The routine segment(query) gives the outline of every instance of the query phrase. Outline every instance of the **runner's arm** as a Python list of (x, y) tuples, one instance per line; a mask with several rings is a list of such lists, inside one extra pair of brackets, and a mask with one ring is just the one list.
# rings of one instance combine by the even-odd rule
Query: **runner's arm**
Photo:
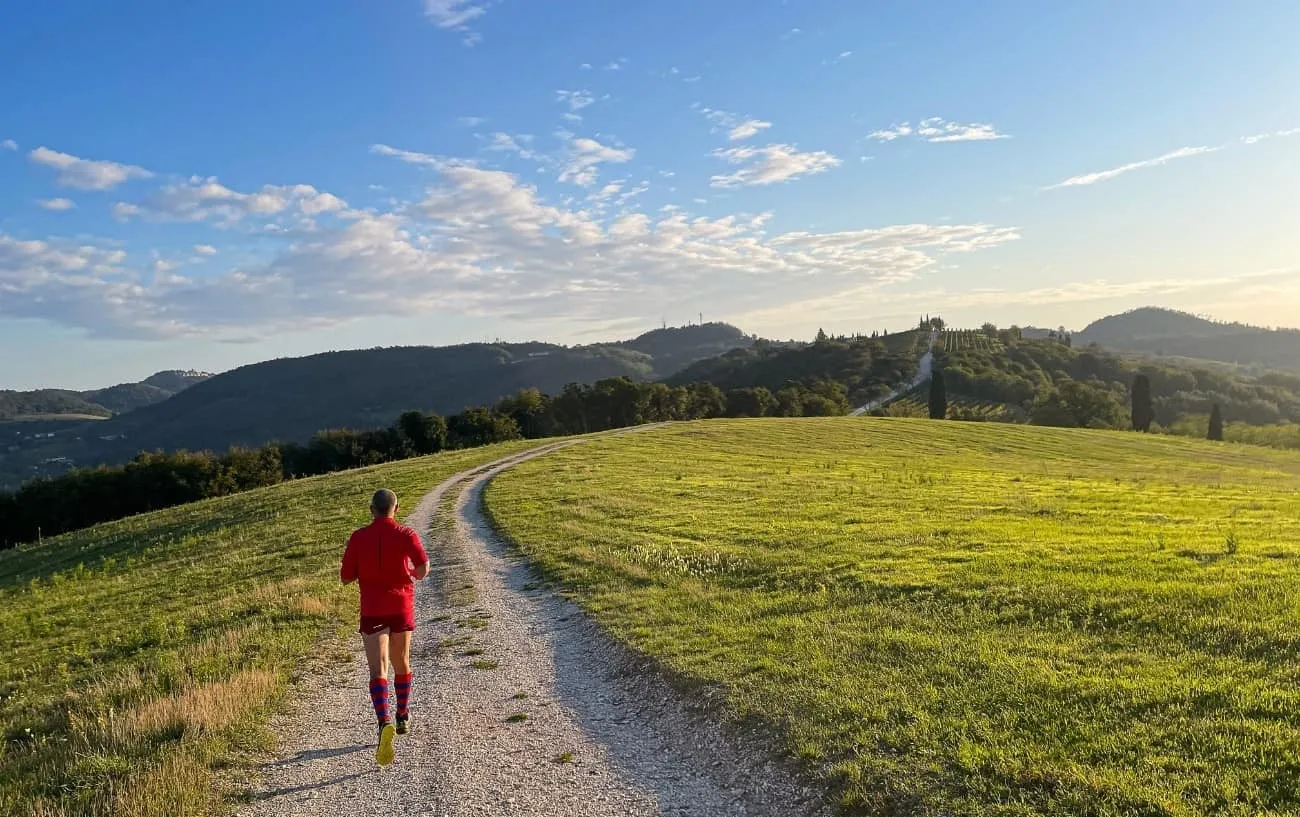
[(358, 576), (356, 551), (353, 546), (353, 540), (349, 538), (340, 566), (340, 580), (345, 585), (357, 580)]
[(410, 550), (408, 557), (413, 567), (411, 574), (415, 580), (423, 580), (429, 573), (429, 560), (418, 533), (412, 530), (410, 534)]

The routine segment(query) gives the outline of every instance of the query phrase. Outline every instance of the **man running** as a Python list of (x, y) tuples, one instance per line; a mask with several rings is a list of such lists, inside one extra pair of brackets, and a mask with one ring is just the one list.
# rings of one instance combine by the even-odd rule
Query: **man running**
[[(370, 506), (373, 522), (351, 534), (342, 559), (339, 576), (345, 585), (358, 580), (360, 592), (360, 627), (370, 672), (370, 696), (378, 720), (379, 734), (376, 762), (387, 766), (394, 758), (393, 735), (408, 733), (409, 703), (412, 680), (410, 661), (410, 636), (415, 628), (413, 581), (422, 579), (429, 573), (428, 557), (416, 530), (397, 524), (398, 499), (393, 491), (382, 488), (374, 494)], [(395, 727), (390, 717), (387, 669), (390, 659), (394, 670), (394, 686), (397, 702)]]

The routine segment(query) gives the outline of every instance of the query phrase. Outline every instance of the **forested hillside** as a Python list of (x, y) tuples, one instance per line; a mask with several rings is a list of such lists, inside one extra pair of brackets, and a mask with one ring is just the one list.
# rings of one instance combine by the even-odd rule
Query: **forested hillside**
[[(578, 347), (538, 343), (381, 348), (335, 352), (256, 363), (212, 377), (168, 399), (80, 429), (72, 428), (15, 452), (0, 451), (0, 487), (12, 487), (48, 461), (78, 465), (125, 462), (141, 450), (225, 450), (232, 446), (258, 446), (270, 441), (305, 441), (319, 430), (335, 428), (380, 429), (408, 408), (451, 414), (470, 406), (488, 405), (528, 387), (558, 394), (568, 383), (590, 383), (623, 376), (636, 381), (656, 381), (697, 360), (753, 342), (737, 328), (718, 323), (656, 330), (625, 342)], [(130, 388), (119, 387), (99, 393), (112, 402), (129, 400), (167, 383), (146, 381)], [(107, 417), (109, 411), (101, 406), (96, 414)]]
[(944, 333), (935, 366), (942, 371), (947, 393), (957, 401), (949, 415), (964, 418), (962, 401), (1005, 406), (1011, 409), (998, 419), (1029, 419), (1036, 424), (1122, 428), (1131, 425), (1131, 390), (1136, 376), (1143, 375), (1149, 383), (1155, 423), (1166, 428), (1186, 417), (1208, 415), (1216, 404), (1226, 421), (1262, 425), (1300, 421), (1300, 376), (1283, 373), (1268, 373), (1253, 377), (1220, 367), (1184, 366), (1127, 357), (1095, 346), (1079, 347), (1078, 336), (1028, 340), (1016, 329), (986, 328)]
[(1257, 369), (1280, 369), (1300, 373), (1300, 329), (1269, 329), (1237, 323), (1222, 323), (1167, 309), (1143, 308), (1096, 321), (1074, 336), (1077, 344), (1095, 343), (1108, 348), (1163, 357), (1182, 357), (1221, 362)]
[(919, 345), (930, 333), (916, 330), (883, 337), (832, 338), (821, 335), (813, 343), (788, 343), (760, 340), (749, 347), (696, 363), (670, 378), (668, 382), (679, 385), (695, 382), (709, 382), (724, 390), (747, 388), (762, 388), (775, 392), (791, 384), (814, 386), (820, 383), (831, 382), (841, 385), (850, 403), (858, 404), (889, 393), (895, 387), (916, 375), (921, 352)]

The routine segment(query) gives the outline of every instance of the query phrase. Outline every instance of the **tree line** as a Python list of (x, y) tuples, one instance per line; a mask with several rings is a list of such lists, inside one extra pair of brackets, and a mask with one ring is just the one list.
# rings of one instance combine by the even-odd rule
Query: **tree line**
[(775, 392), (763, 387), (734, 388), (725, 392), (709, 382), (698, 382), (683, 386), (637, 382), (619, 376), (588, 385), (570, 384), (555, 396), (526, 388), (490, 407), (475, 407), (447, 416), (421, 411), (406, 411), (390, 427), (373, 430), (332, 429), (318, 432), (306, 443), (273, 443), (257, 448), (234, 448), (220, 455), (209, 452), (142, 452), (123, 466), (78, 469), (60, 477), (34, 480), (9, 493), (0, 493), (0, 548), (6, 548), (141, 513), (271, 485), (287, 480), (513, 440), (589, 433), (655, 422), (725, 417), (802, 416), (832, 416), (845, 414), (849, 406), (843, 385), (830, 381), (791, 382)]

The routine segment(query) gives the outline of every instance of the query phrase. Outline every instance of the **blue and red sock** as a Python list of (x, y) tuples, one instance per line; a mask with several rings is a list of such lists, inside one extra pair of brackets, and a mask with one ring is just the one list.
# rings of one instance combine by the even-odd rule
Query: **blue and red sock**
[(396, 713), (398, 718), (407, 718), (408, 712), (410, 693), (414, 674), (408, 673), (404, 674), (396, 675), (394, 679), (394, 688), (396, 695)]
[(378, 720), (381, 724), (390, 722), (388, 686), (387, 678), (372, 678), (369, 687), (372, 703)]

